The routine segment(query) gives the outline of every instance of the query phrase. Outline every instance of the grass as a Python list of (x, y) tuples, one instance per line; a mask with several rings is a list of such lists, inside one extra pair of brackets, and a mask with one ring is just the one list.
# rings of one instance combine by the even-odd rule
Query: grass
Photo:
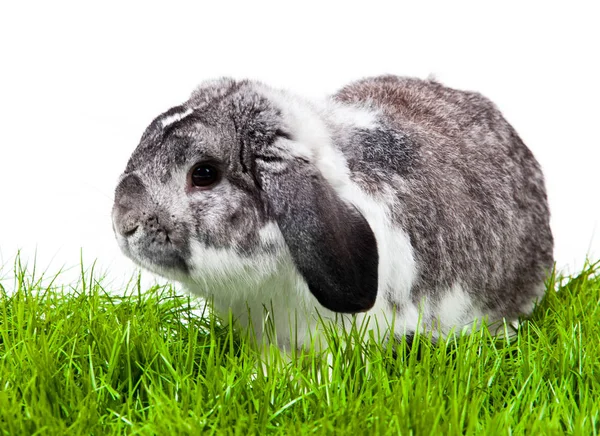
[[(243, 339), (208, 312), (199, 312), (187, 296), (181, 296), (168, 286), (143, 290), (135, 286), (119, 297), (107, 292), (91, 272), (84, 272), (77, 287), (63, 287), (47, 286), (17, 263), (13, 274), (0, 285), (0, 434), (12, 435), (147, 434), (172, 435), (199, 434), (411, 434), (422, 435), (487, 434), (554, 434), (597, 435), (600, 431), (600, 278), (597, 265), (588, 265), (578, 276), (551, 280), (548, 286), (559, 291), (550, 293), (510, 341), (492, 337), (485, 327), (472, 334), (432, 343), (425, 338), (417, 337), (410, 351), (400, 343), (394, 356), (390, 347), (375, 343), (347, 345), (332, 335), (332, 367), (313, 353), (291, 362), (271, 348), (271, 363), (264, 374), (258, 371), (260, 355)], [(14, 280), (15, 293), (7, 294), (6, 281)]]

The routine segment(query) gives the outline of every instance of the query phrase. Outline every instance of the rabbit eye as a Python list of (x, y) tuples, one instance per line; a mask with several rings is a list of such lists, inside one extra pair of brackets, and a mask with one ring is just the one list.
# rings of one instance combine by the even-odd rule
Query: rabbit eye
[(205, 188), (210, 186), (216, 183), (219, 179), (219, 173), (217, 169), (214, 165), (204, 163), (196, 165), (192, 170), (191, 175), (191, 183), (193, 187), (198, 187)]

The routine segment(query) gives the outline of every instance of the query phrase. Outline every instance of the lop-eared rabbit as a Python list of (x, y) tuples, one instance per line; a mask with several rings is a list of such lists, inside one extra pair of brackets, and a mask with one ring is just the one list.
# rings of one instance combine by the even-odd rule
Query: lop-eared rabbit
[(222, 79), (202, 83), (184, 104), (171, 108), (152, 121), (132, 155), (116, 189), (113, 220), (116, 237), (123, 252), (141, 266), (183, 284), (188, 290), (213, 302), (216, 311), (226, 315), (230, 309), (236, 322), (252, 329), (260, 341), (268, 324), (275, 326), (277, 344), (283, 348), (302, 347), (318, 336), (319, 319), (332, 320), (342, 329), (368, 319), (371, 330), (398, 337), (422, 330), (444, 335), (484, 317), (491, 323), (505, 320), (510, 323), (531, 312), (535, 301), (544, 295), (544, 281), (553, 264), (553, 240), (543, 176), (538, 161), (494, 105), (480, 94), (451, 89), (433, 80), (385, 76), (356, 81), (322, 101), (311, 101), (255, 81)]

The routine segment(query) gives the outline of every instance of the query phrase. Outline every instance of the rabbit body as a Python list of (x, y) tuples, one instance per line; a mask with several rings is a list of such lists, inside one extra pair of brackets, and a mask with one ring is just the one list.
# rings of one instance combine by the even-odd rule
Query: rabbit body
[[(534, 302), (544, 294), (544, 281), (553, 264), (553, 243), (543, 176), (538, 162), (496, 107), (480, 94), (451, 89), (434, 81), (383, 75), (354, 82), (322, 101), (310, 101), (257, 82), (222, 79), (203, 83), (184, 104), (171, 109), (155, 119), (144, 134), (117, 187), (113, 215), (116, 237), (124, 253), (146, 268), (181, 282), (191, 291), (213, 301), (215, 308), (225, 315), (230, 309), (236, 322), (251, 327), (260, 340), (273, 325), (277, 335), (269, 338), (283, 348), (300, 347), (317, 337), (318, 317), (335, 320), (341, 327), (368, 319), (375, 335), (406, 335), (429, 329), (437, 334), (470, 325), (477, 318), (512, 321), (531, 312)], [(195, 186), (194, 172), (207, 162), (218, 177), (210, 187)]]

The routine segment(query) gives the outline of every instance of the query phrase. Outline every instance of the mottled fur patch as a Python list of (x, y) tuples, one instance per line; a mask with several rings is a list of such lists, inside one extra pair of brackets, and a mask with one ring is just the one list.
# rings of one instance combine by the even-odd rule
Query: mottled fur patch
[[(222, 79), (203, 83), (185, 103), (160, 115), (150, 124), (130, 159), (116, 192), (113, 216), (117, 238), (124, 252), (138, 263), (186, 284), (192, 291), (213, 299), (219, 310), (231, 309), (241, 324), (251, 323), (261, 338), (267, 317), (276, 321), (280, 346), (304, 343), (313, 335), (318, 316), (334, 320), (343, 328), (354, 320), (369, 320), (371, 328), (381, 333), (381, 326), (394, 320), (396, 336), (432, 329), (446, 333), (484, 315), (489, 321), (514, 320), (531, 310), (533, 302), (543, 294), (543, 282), (553, 263), (553, 241), (543, 175), (535, 158), (497, 108), (479, 93), (454, 90), (431, 80), (384, 76), (353, 82), (325, 101), (311, 101), (257, 82)], [(195, 164), (209, 160), (221, 173), (221, 181), (209, 190), (190, 190), (188, 173)], [(350, 316), (334, 312), (371, 307), (366, 313)], [(297, 331), (296, 340), (289, 335), (291, 318)], [(248, 308), (259, 320), (249, 320)]]

